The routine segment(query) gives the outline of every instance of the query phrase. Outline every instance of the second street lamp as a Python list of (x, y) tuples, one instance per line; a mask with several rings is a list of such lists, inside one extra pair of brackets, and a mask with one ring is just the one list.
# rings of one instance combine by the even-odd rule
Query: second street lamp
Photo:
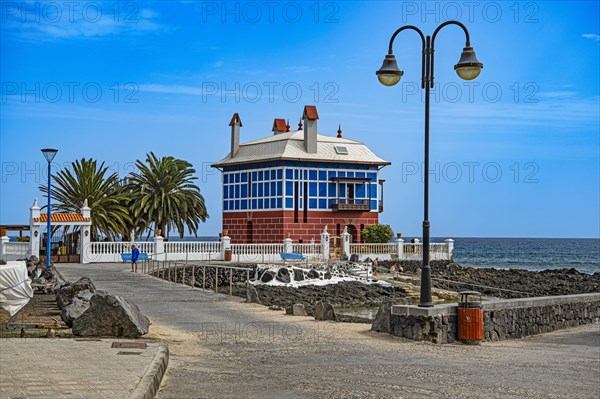
[(404, 73), (398, 67), (393, 51), (393, 44), (396, 37), (401, 31), (408, 29), (416, 31), (422, 39), (422, 59), (421, 88), (425, 90), (425, 141), (424, 164), (424, 205), (422, 267), (420, 289), (420, 307), (433, 307), (431, 288), (431, 269), (429, 264), (430, 252), (429, 192), (429, 129), (430, 89), (434, 87), (434, 47), (436, 36), (441, 29), (448, 25), (456, 25), (462, 28), (466, 37), (466, 43), (460, 58), (454, 68), (459, 77), (465, 80), (475, 79), (480, 73), (483, 66), (477, 59), (474, 51), (470, 44), (470, 35), (465, 25), (457, 21), (446, 21), (437, 27), (432, 36), (425, 36), (419, 28), (411, 25), (404, 26), (396, 30), (390, 39), (388, 53), (385, 57), (382, 66), (376, 73), (379, 80), (384, 86), (393, 86), (399, 82)]

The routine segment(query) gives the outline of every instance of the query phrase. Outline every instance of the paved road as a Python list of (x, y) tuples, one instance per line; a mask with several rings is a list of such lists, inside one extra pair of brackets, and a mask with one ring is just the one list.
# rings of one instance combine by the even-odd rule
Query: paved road
[(460, 345), (438, 345), (414, 342), (369, 331), (369, 325), (317, 322), (309, 318), (287, 316), (258, 305), (246, 304), (239, 299), (192, 289), (127, 271), (128, 265), (93, 264), (89, 265), (61, 265), (61, 273), (70, 280), (86, 275), (93, 279), (97, 287), (121, 295), (137, 304), (152, 319), (151, 336), (168, 341), (171, 353), (170, 369), (158, 398), (169, 398), (424, 398), (596, 398), (600, 388), (600, 328), (598, 324), (524, 339), (484, 344), (478, 347)]

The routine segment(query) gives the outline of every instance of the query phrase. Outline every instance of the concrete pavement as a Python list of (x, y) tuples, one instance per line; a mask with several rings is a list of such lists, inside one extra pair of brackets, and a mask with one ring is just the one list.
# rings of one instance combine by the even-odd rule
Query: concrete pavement
[(320, 322), (307, 317), (291, 317), (242, 300), (178, 285), (128, 271), (128, 264), (94, 264), (88, 265), (61, 265), (61, 273), (71, 281), (83, 276), (91, 277), (98, 288), (121, 295), (137, 304), (153, 323), (150, 335), (168, 342), (171, 355), (166, 381), (158, 394), (159, 398), (429, 398), (596, 398), (600, 388), (600, 326), (596, 324), (518, 340), (486, 343), (480, 346), (442, 345), (415, 342), (370, 332), (370, 325)]
[[(166, 368), (167, 351), (164, 345), (154, 342), (142, 342), (138, 340), (84, 339), (62, 338), (58, 339), (14, 338), (0, 339), (0, 398), (10, 399), (39, 398), (84, 398), (88, 399), (105, 398), (117, 399), (130, 398), (151, 398), (157, 387), (153, 379), (159, 367)], [(127, 348), (128, 344), (141, 344), (145, 344), (146, 348)], [(115, 344), (122, 347), (112, 347)]]

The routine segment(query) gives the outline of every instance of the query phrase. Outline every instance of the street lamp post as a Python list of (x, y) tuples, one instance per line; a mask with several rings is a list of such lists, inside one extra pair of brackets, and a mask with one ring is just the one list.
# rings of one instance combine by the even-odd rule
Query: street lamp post
[(51, 163), (55, 156), (58, 150), (50, 148), (46, 148), (41, 150), (48, 164), (48, 173), (47, 206), (47, 231), (46, 254), (46, 264), (47, 268), (50, 268), (51, 244)]
[(376, 73), (379, 80), (384, 86), (393, 86), (399, 82), (404, 72), (399, 69), (393, 52), (393, 41), (401, 31), (408, 29), (414, 30), (420, 35), (422, 42), (422, 79), (421, 86), (425, 91), (425, 138), (424, 161), (424, 206), (423, 235), (423, 253), (420, 292), (420, 307), (433, 307), (431, 288), (431, 269), (429, 264), (430, 252), (429, 191), (429, 136), (430, 90), (434, 85), (434, 46), (436, 37), (439, 31), (444, 27), (451, 24), (460, 26), (466, 35), (466, 43), (459, 61), (454, 67), (459, 77), (465, 80), (476, 79), (484, 65), (477, 60), (474, 50), (470, 44), (470, 36), (468, 30), (460, 21), (446, 21), (437, 27), (432, 36), (425, 36), (419, 28), (411, 25), (404, 26), (396, 30), (390, 40), (388, 53), (385, 57), (382, 66)]

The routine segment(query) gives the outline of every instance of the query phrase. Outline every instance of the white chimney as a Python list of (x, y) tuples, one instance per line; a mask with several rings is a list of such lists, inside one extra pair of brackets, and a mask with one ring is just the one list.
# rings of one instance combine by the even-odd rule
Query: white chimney
[(304, 110), (302, 118), (304, 122), (304, 142), (305, 148), (307, 153), (317, 153), (317, 120), (319, 119), (316, 107), (317, 106), (305, 105)]
[(238, 113), (234, 113), (234, 114), (230, 122), (229, 126), (231, 126), (231, 152), (230, 154), (232, 158), (235, 157), (239, 150), (240, 134), (240, 128), (242, 127), (242, 123)]

